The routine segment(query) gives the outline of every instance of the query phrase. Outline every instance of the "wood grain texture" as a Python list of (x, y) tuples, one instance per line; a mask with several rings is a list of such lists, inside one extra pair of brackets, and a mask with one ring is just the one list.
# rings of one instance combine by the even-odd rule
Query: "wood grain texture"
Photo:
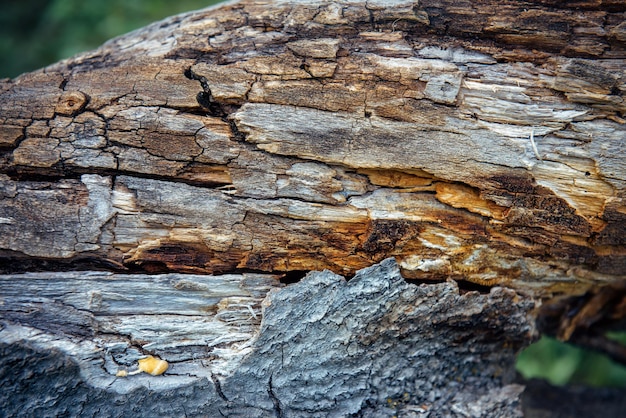
[(622, 279), (626, 265), (624, 136), (625, 45), (621, 35), (624, 6), (619, 2), (567, 5), (551, 2), (503, 2), (496, 13), (490, 3), (381, 1), (334, 3), (246, 1), (180, 16), (112, 41), (97, 50), (3, 83), (0, 90), (3, 197), (0, 212), (0, 245), (4, 259), (99, 260), (119, 267), (153, 271), (231, 272), (247, 268), (266, 272), (323, 269), (349, 275), (386, 257), (395, 255), (408, 277), (465, 279), (479, 284), (554, 289)]
[[(257, 337), (261, 320), (261, 302), (270, 290), (281, 286), (274, 276), (249, 274), (216, 276), (180, 274), (150, 275), (127, 275), (102, 272), (64, 272), (60, 273), (30, 273), (0, 277), (0, 315), (3, 322), (0, 339), (4, 344), (26, 343), (36, 350), (57, 350), (79, 363), (82, 380), (97, 388), (125, 394), (154, 383), (159, 390), (170, 389), (195, 382), (199, 379), (230, 375), (251, 350), (250, 345)], [(172, 363), (168, 373), (172, 375), (171, 379), (152, 380), (148, 375), (126, 379), (116, 378), (116, 371), (136, 369), (136, 361), (147, 355), (155, 355)]]
[[(561, 292), (568, 297), (545, 315), (551, 330), (585, 340), (591, 325), (602, 324), (602, 300), (615, 300), (613, 312), (623, 312), (615, 292), (626, 280), (626, 27), (622, 0), (564, 1), (349, 0), (341, 1), (244, 0), (174, 17), (110, 41), (99, 48), (12, 80), (0, 80), (0, 274), (0, 346), (1, 404), (12, 405), (13, 416), (96, 414), (150, 416), (407, 416), (520, 416), (520, 387), (509, 378), (515, 353), (532, 340), (539, 300)], [(118, 369), (132, 369), (143, 355), (154, 355), (171, 363), (166, 375), (115, 377)], [(592, 297), (583, 314), (570, 315), (581, 295)]]
[[(484, 284), (555, 283), (622, 278), (626, 254), (624, 248), (624, 44), (619, 35), (620, 4), (577, 10), (546, 4), (505, 3), (494, 16), (488, 4), (394, 2), (393, 13), (385, 2), (321, 4), (279, 2), (272, 4), (242, 2), (219, 10), (189, 14), (115, 40), (100, 49), (2, 84), (3, 191), (0, 243), (6, 260), (30, 257), (54, 259), (101, 258), (128, 267), (177, 271), (226, 272), (244, 269), (271, 271), (330, 269), (346, 275), (390, 255), (396, 256), (410, 277), (457, 277)], [(532, 42), (533, 57), (523, 51)]]

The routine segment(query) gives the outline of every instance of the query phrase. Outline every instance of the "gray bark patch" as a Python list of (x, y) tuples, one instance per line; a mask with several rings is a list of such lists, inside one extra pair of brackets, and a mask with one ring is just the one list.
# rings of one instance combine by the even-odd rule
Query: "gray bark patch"
[[(301, 282), (271, 291), (263, 303), (264, 309), (258, 338), (252, 343), (250, 352), (230, 375), (220, 377), (198, 370), (197, 376), (187, 367), (174, 363), (163, 376), (144, 376), (142, 385), (127, 393), (91, 385), (89, 376), (79, 371), (77, 353), (52, 349), (34, 348), (27, 338), (8, 344), (0, 330), (0, 379), (3, 383), (0, 400), (8, 416), (57, 415), (92, 415), (121, 416), (130, 413), (139, 417), (172, 416), (266, 416), (270, 417), (409, 416), (521, 416), (519, 396), (524, 387), (511, 383), (515, 353), (531, 340), (534, 329), (529, 314), (535, 303), (505, 288), (493, 288), (488, 295), (475, 292), (461, 293), (455, 282), (414, 285), (403, 280), (395, 260), (389, 259), (380, 264), (360, 271), (349, 281), (329, 271), (309, 273)], [(187, 383), (177, 386), (162, 381), (178, 379)], [(185, 369), (184, 377), (176, 372)], [(134, 376), (124, 378), (130, 383)]]

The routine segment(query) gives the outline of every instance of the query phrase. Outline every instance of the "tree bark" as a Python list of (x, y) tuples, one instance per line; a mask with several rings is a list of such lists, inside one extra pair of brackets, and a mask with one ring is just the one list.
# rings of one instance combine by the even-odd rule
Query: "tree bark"
[[(610, 316), (591, 308), (559, 328), (589, 297), (543, 309), (555, 335), (578, 338), (603, 319), (613, 325), (626, 316), (620, 300), (626, 269), (626, 164), (625, 160), (626, 6), (620, 1), (367, 1), (243, 1), (170, 18), (114, 40), (97, 49), (13, 80), (0, 80), (0, 273), (3, 349), (8, 359), (25, 349), (36, 362), (35, 375), (49, 366), (66, 385), (75, 382), (79, 394), (47, 400), (33, 398), (33, 377), (12, 378), (6, 365), (2, 375), (24, 399), (13, 402), (15, 415), (45, 408), (68, 413), (95, 411), (106, 402), (112, 415), (124, 413), (131, 391), (153, 405), (142, 411), (147, 416), (169, 414), (155, 395), (174, 403), (186, 393), (189, 411), (174, 405), (173, 414), (384, 416), (397, 412), (415, 416), (519, 414), (519, 387), (509, 385), (514, 352), (531, 341), (538, 304), (553, 295), (613, 294)], [(112, 376), (148, 353), (171, 362), (166, 376)]]

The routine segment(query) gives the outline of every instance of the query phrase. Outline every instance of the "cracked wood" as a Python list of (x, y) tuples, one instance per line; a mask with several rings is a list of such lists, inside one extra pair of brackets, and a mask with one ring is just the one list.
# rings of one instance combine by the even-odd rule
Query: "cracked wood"
[(262, 2), (244, 1), (221, 7), (218, 15), (210, 10), (183, 15), (114, 40), (96, 50), (0, 84), (0, 251), (5, 271), (40, 266), (101, 266), (122, 270), (222, 273), (244, 270), (275, 272), (327, 269), (346, 275), (393, 255), (407, 277), (429, 279), (456, 278), (482, 284), (545, 289), (577, 288), (624, 278), (626, 225), (624, 139), (625, 44), (622, 2), (576, 2), (576, 8), (549, 2), (503, 2), (495, 15), (488, 3), (382, 1), (321, 4), (310, 2)]
[[(580, 342), (602, 319), (604, 302), (611, 301), (611, 320), (618, 316), (626, 267), (625, 30), (623, 1), (244, 1), (177, 16), (106, 43), (102, 47), (13, 80), (0, 80), (0, 375), (5, 386), (0, 404), (9, 405), (11, 414), (29, 416), (44, 409), (52, 415), (126, 414), (132, 401), (136, 416), (389, 416), (394, 415), (520, 416), (520, 385), (510, 384), (515, 353), (535, 335), (536, 298), (546, 292), (589, 293), (546, 306), (546, 328)], [(115, 379), (118, 368), (134, 368), (136, 360), (147, 353), (171, 362), (165, 375)], [(462, 290), (449, 278), (491, 286), (489, 293)], [(329, 271), (310, 273), (296, 284), (283, 287), (278, 279), (289, 282), (302, 277), (304, 271), (325, 269), (355, 277), (348, 282)], [(416, 286), (402, 277), (438, 282)]]

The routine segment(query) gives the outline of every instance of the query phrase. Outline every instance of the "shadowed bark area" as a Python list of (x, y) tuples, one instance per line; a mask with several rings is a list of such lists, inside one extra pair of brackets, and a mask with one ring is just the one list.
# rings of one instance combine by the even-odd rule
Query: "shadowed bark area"
[[(9, 380), (33, 411), (37, 408), (92, 408), (84, 402), (111, 401), (111, 414), (122, 414), (120, 405), (135, 392), (146, 401), (153, 389), (175, 400), (188, 390), (190, 415), (332, 415), (483, 416), (518, 416), (520, 388), (504, 378), (516, 352), (531, 340), (537, 313), (544, 331), (622, 356), (623, 349), (598, 342), (603, 330), (623, 327), (623, 286), (626, 268), (626, 119), (626, 28), (622, 1), (387, 1), (242, 1), (174, 17), (113, 40), (97, 49), (12, 80), (0, 80), (0, 271), (2, 280), (0, 338), (9, 359), (26, 346), (37, 359), (69, 365), (63, 381), (75, 380), (89, 401), (61, 400), (43, 405), (19, 380)], [(171, 362), (165, 376), (113, 377), (119, 369), (131, 369), (148, 354)], [(384, 301), (348, 290), (366, 283)], [(540, 311), (533, 309), (555, 294), (565, 296)], [(156, 403), (145, 414), (167, 414), (164, 404)], [(306, 299), (310, 283), (318, 283), (314, 299)], [(215, 404), (190, 395), (207, 392)], [(295, 284), (306, 272), (326, 270)], [(308, 315), (317, 303), (326, 310)], [(355, 278), (347, 284), (334, 274)], [(422, 340), (435, 344), (419, 351)], [(380, 262), (382, 267), (356, 273)], [(479, 288), (484, 294), (457, 289)]]

